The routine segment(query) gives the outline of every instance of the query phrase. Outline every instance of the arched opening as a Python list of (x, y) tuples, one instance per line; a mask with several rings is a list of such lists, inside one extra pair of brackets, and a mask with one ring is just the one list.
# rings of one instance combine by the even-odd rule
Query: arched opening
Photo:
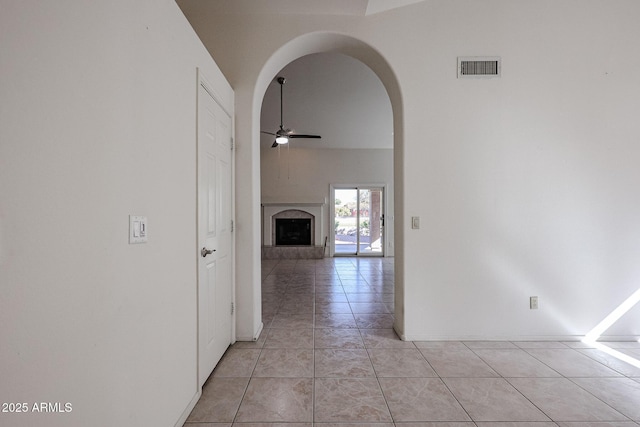
[[(277, 51), (267, 60), (258, 77), (254, 88), (252, 104), (252, 147), (258, 154), (260, 149), (260, 121), (262, 102), (267, 89), (276, 74), (288, 64), (304, 56), (317, 53), (339, 53), (355, 58), (370, 68), (381, 81), (389, 97), (393, 115), (393, 135), (394, 211), (389, 213), (394, 224), (395, 234), (394, 238), (395, 274), (395, 313), (394, 328), (400, 337), (404, 338), (404, 298), (403, 207), (404, 203), (402, 171), (403, 157), (403, 121), (402, 98), (399, 84), (389, 63), (371, 46), (352, 37), (340, 34), (321, 32), (304, 35), (288, 42)], [(259, 289), (254, 295), (253, 307), (259, 306), (261, 296)], [(259, 203), (254, 209), (260, 209)]]

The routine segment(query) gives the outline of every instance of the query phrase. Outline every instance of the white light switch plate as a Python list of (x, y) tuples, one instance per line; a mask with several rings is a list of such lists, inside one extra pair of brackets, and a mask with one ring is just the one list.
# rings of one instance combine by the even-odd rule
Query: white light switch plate
[(129, 218), (130, 222), (129, 229), (129, 244), (146, 243), (147, 241), (147, 218), (143, 216), (136, 216), (130, 215)]
[(420, 227), (420, 217), (415, 216), (411, 218), (411, 228), (414, 229), (419, 229)]

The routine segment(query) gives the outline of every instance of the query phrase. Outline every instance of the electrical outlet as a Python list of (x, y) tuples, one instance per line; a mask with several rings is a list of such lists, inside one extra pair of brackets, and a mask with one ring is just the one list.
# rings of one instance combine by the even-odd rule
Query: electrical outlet
[(538, 297), (536, 296), (531, 296), (530, 299), (530, 309), (535, 310), (533, 309), (538, 309)]

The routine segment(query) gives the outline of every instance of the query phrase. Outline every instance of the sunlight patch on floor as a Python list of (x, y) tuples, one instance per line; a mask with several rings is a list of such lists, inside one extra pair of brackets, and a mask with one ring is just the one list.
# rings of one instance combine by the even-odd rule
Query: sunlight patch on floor
[(595, 327), (590, 332), (586, 334), (582, 341), (587, 344), (592, 345), (596, 348), (610, 355), (634, 366), (640, 368), (640, 362), (639, 360), (628, 355), (613, 349), (599, 342), (597, 342), (601, 335), (614, 324), (640, 301), (640, 289), (639, 289), (613, 311)]

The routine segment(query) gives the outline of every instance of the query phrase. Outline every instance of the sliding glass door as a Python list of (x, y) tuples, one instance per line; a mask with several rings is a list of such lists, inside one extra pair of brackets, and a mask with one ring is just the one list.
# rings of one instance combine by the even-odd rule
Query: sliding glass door
[(333, 253), (337, 256), (369, 255), (374, 256), (383, 256), (384, 243), (384, 232), (383, 187), (346, 187), (333, 189), (334, 213), (334, 249)]

